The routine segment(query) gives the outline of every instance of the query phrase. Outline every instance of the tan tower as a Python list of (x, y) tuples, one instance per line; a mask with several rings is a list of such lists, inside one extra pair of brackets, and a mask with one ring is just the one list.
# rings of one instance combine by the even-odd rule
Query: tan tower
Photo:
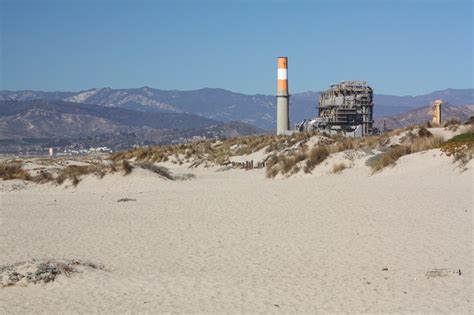
[(288, 57), (278, 57), (278, 73), (277, 77), (278, 81), (277, 86), (277, 135), (281, 135), (286, 134), (289, 129), (290, 124), (289, 119), (289, 98), (290, 96), (288, 90)]
[(442, 101), (440, 100), (435, 100), (432, 104), (432, 123), (436, 124), (440, 126), (441, 124), (441, 111)]

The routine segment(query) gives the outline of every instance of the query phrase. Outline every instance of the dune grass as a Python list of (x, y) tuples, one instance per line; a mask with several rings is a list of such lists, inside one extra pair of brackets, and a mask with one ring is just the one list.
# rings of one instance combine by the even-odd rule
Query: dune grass
[(338, 174), (342, 172), (343, 170), (347, 168), (347, 165), (344, 163), (337, 163), (333, 165), (332, 172), (334, 174)]
[(441, 137), (433, 136), (429, 136), (423, 135), (412, 139), (411, 141), (405, 144), (395, 145), (389, 148), (384, 152), (368, 160), (368, 164), (371, 168), (373, 173), (378, 172), (385, 168), (385, 167), (395, 165), (398, 160), (402, 157), (406, 155), (431, 149), (438, 148), (442, 145), (444, 141)]
[(311, 173), (317, 165), (321, 163), (329, 156), (330, 152), (327, 146), (318, 146), (311, 149), (306, 160), (306, 164), (304, 167), (304, 172), (307, 173)]
[(132, 167), (128, 161), (122, 161), (114, 163), (104, 164), (99, 163), (87, 165), (70, 165), (57, 169), (42, 169), (36, 172), (36, 174), (25, 169), (22, 161), (5, 161), (0, 164), (0, 178), (4, 180), (20, 179), (41, 184), (46, 183), (55, 183), (60, 185), (67, 181), (70, 181), (72, 185), (77, 186), (83, 176), (91, 174), (101, 178), (106, 174), (120, 171), (125, 175), (130, 174)]
[(22, 162), (20, 161), (12, 161), (10, 162), (6, 162), (0, 163), (0, 177), (4, 180), (11, 180), (15, 179), (26, 180), (28, 181), (32, 179), (30, 175), (27, 171), (22, 168)]
[(166, 167), (155, 165), (154, 163), (150, 162), (138, 162), (136, 165), (141, 168), (149, 170), (155, 173), (164, 178), (171, 180), (175, 180), (174, 178)]
[(474, 126), (471, 126), (469, 130), (462, 134), (456, 136), (449, 140), (441, 146), (441, 150), (449, 156), (453, 156), (455, 164), (457, 161), (460, 167), (464, 167), (474, 156)]
[[(362, 150), (370, 153), (375, 149), (383, 152), (371, 158), (367, 162), (374, 173), (379, 171), (390, 165), (394, 165), (399, 158), (405, 155), (443, 146), (443, 139), (434, 136), (423, 126), (411, 126), (379, 135), (362, 138), (347, 138), (339, 135), (333, 136), (324, 136), (316, 132), (296, 133), (289, 135), (271, 135), (251, 136), (218, 140), (205, 140), (182, 144), (141, 148), (115, 153), (109, 157), (109, 164), (99, 163), (94, 163), (84, 166), (72, 165), (66, 166), (54, 172), (43, 170), (36, 174), (32, 174), (23, 168), (21, 161), (13, 161), (0, 163), (0, 179), (19, 179), (41, 183), (54, 182), (61, 184), (68, 180), (74, 185), (78, 184), (84, 175), (93, 174), (101, 178), (106, 174), (120, 171), (125, 175), (131, 174), (134, 166), (150, 170), (167, 179), (176, 179), (167, 169), (154, 164), (169, 161), (178, 164), (189, 163), (189, 167), (216, 165), (226, 166), (231, 164), (230, 157), (246, 155), (263, 150), (268, 156), (265, 161), (266, 165), (266, 177), (273, 178), (279, 174), (290, 176), (302, 170), (306, 173), (310, 173), (320, 164), (333, 154), (349, 150)], [(465, 138), (469, 136), (454, 139), (445, 149), (457, 159), (463, 162), (472, 158), (472, 150), (460, 150), (460, 154), (453, 152), (466, 145)], [(335, 165), (332, 173), (339, 173), (344, 169), (341, 165)], [(312, 141), (308, 142), (313, 136), (318, 136), (316, 143), (313, 147), (307, 147)], [(394, 137), (399, 135), (397, 144), (389, 146)], [(186, 179), (192, 178), (192, 174), (187, 174), (181, 178)]]
[(205, 140), (176, 145), (157, 146), (144, 148), (138, 148), (127, 151), (115, 153), (111, 155), (110, 159), (114, 161), (135, 159), (133, 161), (144, 161), (156, 163), (164, 162), (173, 159), (174, 163), (181, 164), (184, 162), (193, 163), (212, 163), (218, 165), (226, 165), (230, 164), (230, 156), (236, 156), (247, 155), (265, 149), (265, 153), (278, 152), (289, 148), (300, 142), (307, 140), (317, 134), (314, 132), (308, 132), (306, 133), (297, 133), (290, 135), (267, 135), (240, 137), (221, 140)]

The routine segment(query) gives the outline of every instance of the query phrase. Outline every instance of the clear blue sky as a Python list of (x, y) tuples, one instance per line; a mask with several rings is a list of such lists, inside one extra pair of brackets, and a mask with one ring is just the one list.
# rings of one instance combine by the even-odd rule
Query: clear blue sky
[(415, 95), (446, 88), (473, 88), (473, 2), (452, 0), (376, 1), (247, 1), (243, 0), (225, 1), (189, 1), (35, 0), (1, 0), (1, 18), (0, 58), (1, 64), (0, 89), (27, 89), (57, 91), (73, 91), (98, 87), (127, 88), (150, 86), (155, 88), (188, 90), (206, 87), (219, 87), (243, 93), (275, 94), (276, 85), (276, 56), (289, 56), (290, 93), (325, 89), (329, 84), (350, 79), (368, 80), (378, 94)]

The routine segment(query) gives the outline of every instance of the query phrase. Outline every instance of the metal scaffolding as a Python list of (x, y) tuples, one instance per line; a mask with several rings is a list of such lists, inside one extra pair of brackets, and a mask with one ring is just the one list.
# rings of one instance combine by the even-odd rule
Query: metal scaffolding
[(319, 101), (317, 109), (319, 118), (325, 121), (327, 125), (330, 129), (335, 127), (345, 132), (352, 132), (361, 127), (361, 135), (364, 136), (373, 134), (373, 89), (364, 81), (344, 81), (340, 83), (331, 85), (329, 89), (320, 93)]

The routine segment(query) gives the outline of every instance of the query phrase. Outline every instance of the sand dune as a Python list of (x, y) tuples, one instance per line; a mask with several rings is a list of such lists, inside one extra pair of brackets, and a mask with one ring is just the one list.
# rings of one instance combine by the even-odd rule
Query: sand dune
[[(138, 168), (128, 176), (113, 174), (100, 179), (93, 176), (85, 177), (77, 187), (25, 184), (20, 181), (1, 181), (0, 266), (35, 258), (78, 259), (105, 265), (109, 272), (89, 270), (68, 277), (60, 276), (52, 283), (0, 288), (0, 312), (7, 312), (169, 312), (365, 312), (468, 313), (472, 311), (473, 295), (473, 162), (462, 172), (439, 149), (404, 156), (394, 166), (372, 176), (362, 158), (340, 174), (329, 174), (333, 164), (343, 158), (336, 155), (316, 168), (311, 175), (299, 175), (284, 179), (266, 179), (263, 169), (248, 171), (234, 169), (217, 173), (217, 167), (190, 169), (168, 163), (174, 173), (194, 173), (197, 177), (188, 181), (170, 181)], [(447, 269), (446, 277), (427, 277), (425, 273), (442, 268)], [(124, 198), (132, 199), (125, 202), (116, 202)]]

